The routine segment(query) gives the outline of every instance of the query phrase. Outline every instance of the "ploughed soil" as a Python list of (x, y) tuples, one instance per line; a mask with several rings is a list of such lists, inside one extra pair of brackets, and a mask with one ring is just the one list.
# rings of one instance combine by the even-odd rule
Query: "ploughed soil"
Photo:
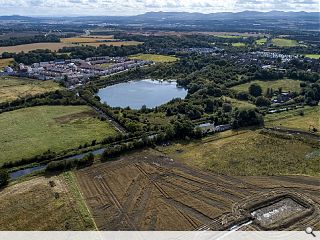
[[(255, 177), (234, 177), (215, 174), (188, 167), (169, 158), (165, 155), (154, 150), (144, 150), (123, 156), (115, 161), (103, 163), (77, 171), (76, 174), (79, 185), (99, 230), (220, 230), (237, 223), (236, 220), (251, 213), (242, 212), (241, 206), (251, 201), (263, 201), (266, 195), (276, 195), (279, 191), (302, 196), (316, 206), (313, 214), (289, 226), (285, 230), (303, 230), (310, 225), (318, 229), (320, 197), (319, 190), (320, 178), (301, 176)], [(240, 230), (259, 230), (258, 226), (253, 223)]]

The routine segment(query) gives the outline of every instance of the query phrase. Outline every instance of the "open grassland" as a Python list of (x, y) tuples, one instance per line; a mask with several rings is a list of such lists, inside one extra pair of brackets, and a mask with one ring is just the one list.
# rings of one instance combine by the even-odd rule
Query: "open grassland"
[(245, 47), (246, 45), (247, 44), (240, 42), (236, 42), (238, 43), (232, 43), (232, 46), (235, 47)]
[[(156, 230), (161, 231), (180, 230), (221, 230), (235, 224), (234, 215), (251, 214), (240, 207), (245, 203), (258, 203), (265, 200), (265, 194), (272, 194), (279, 189), (289, 191), (293, 194), (303, 194), (315, 203), (315, 207), (318, 209), (320, 197), (317, 193), (319, 183), (318, 178), (297, 176), (263, 177), (233, 177), (225, 175), (218, 175), (186, 166), (162, 153), (150, 149), (142, 150), (124, 155), (115, 161), (95, 165), (76, 171), (76, 174), (80, 188), (89, 207), (98, 229), (103, 231), (136, 230), (146, 231)], [(298, 224), (293, 223), (289, 229), (303, 230), (308, 225), (316, 223), (318, 211), (314, 211), (314, 215), (300, 220)], [(259, 230), (258, 226), (253, 223), (249, 230)]]
[(13, 58), (9, 58), (5, 59), (0, 59), (0, 70), (1, 70), (8, 66), (13, 64), (14, 60)]
[(320, 158), (319, 154), (313, 154), (318, 151), (314, 146), (297, 140), (278, 138), (255, 131), (244, 130), (237, 132), (228, 132), (222, 133), (196, 141), (190, 143), (184, 142), (173, 144), (172, 146), (160, 148), (160, 151), (167, 154), (174, 159), (199, 168), (212, 171), (216, 173), (231, 175), (245, 175), (249, 176), (258, 175), (275, 175), (294, 174), (319, 175), (320, 169)]
[(90, 230), (94, 230), (94, 224), (91, 216), (81, 196), (71, 173), (47, 178), (41, 177), (36, 178), (10, 186), (0, 192), (0, 212), (1, 216), (0, 221), (0, 231), (26, 231), (30, 230), (55, 231), (72, 230), (77, 231)]
[(267, 38), (264, 38), (256, 40), (256, 44), (259, 45), (263, 45), (267, 42)]
[(228, 102), (230, 102), (233, 108), (237, 107), (238, 108), (242, 109), (255, 108), (256, 106), (246, 101), (242, 101), (232, 98), (225, 96), (223, 96), (223, 99)]
[(27, 52), (38, 49), (48, 49), (52, 51), (56, 51), (64, 47), (70, 47), (70, 45), (63, 43), (31, 43), (33, 44), (28, 44), (18, 45), (14, 46), (0, 47), (0, 54), (4, 52), (17, 53), (21, 52), (22, 51)]
[(281, 38), (273, 38), (272, 40), (272, 44), (278, 47), (294, 47), (299, 45), (297, 41), (289, 39)]
[(318, 130), (317, 134), (320, 134), (320, 106), (316, 106), (318, 107), (306, 107), (302, 109), (291, 110), (289, 111), (278, 113), (273, 114), (269, 114), (265, 116), (265, 125), (268, 127), (283, 127), (287, 128), (300, 130), (305, 131), (309, 131), (309, 127), (311, 126), (317, 128)]
[(44, 81), (27, 79), (23, 78), (9, 77), (0, 77), (0, 102), (3, 102), (10, 101), (28, 96), (31, 96), (43, 93), (58, 90), (62, 88), (56, 82), (52, 81)]
[(299, 92), (300, 90), (300, 81), (296, 80), (288, 79), (280, 79), (282, 80), (268, 81), (262, 81), (258, 80), (243, 84), (232, 87), (232, 89), (233, 89), (240, 92), (241, 91), (248, 92), (249, 86), (254, 83), (256, 83), (261, 86), (264, 93), (266, 93), (266, 92), (268, 88), (272, 88), (274, 91), (280, 89), (278, 88), (282, 88), (282, 91), (284, 91)]
[(178, 60), (179, 59), (173, 56), (170, 56), (154, 54), (138, 54), (136, 55), (129, 56), (129, 58), (134, 59), (138, 59), (148, 61), (158, 62), (162, 63), (169, 62), (173, 62)]
[(320, 59), (320, 54), (305, 54), (304, 56), (308, 58), (316, 59)]
[(91, 143), (92, 140), (101, 140), (107, 136), (116, 135), (116, 131), (107, 121), (101, 121), (96, 117), (96, 113), (90, 108), (86, 106), (41, 106), (37, 107), (30, 107), (0, 114), (0, 128), (2, 128), (0, 142), (0, 164), (9, 161), (13, 161), (34, 156), (34, 155), (41, 154), (47, 150), (56, 151), (78, 147), (80, 144)]

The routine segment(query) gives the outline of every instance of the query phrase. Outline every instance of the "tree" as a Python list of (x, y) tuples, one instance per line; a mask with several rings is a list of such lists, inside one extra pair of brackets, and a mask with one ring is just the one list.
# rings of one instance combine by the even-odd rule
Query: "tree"
[(257, 96), (256, 103), (255, 101), (256, 106), (262, 107), (266, 106), (270, 106), (271, 105), (271, 101), (265, 97), (261, 96), (259, 96), (258, 98)]
[(250, 95), (254, 96), (255, 97), (261, 96), (262, 94), (262, 90), (261, 86), (255, 83), (251, 84), (249, 87), (249, 91)]
[(232, 110), (232, 105), (228, 103), (223, 103), (222, 107), (224, 112), (231, 112)]
[(0, 171), (0, 187), (6, 186), (8, 183), (9, 179), (9, 175), (7, 171), (2, 169)]

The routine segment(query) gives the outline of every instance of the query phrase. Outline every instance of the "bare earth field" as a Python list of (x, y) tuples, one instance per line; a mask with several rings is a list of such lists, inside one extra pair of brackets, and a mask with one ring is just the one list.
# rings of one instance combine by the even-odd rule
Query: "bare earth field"
[[(0, 231), (21, 230), (27, 231), (30, 230), (79, 230), (77, 231), (94, 229), (94, 225), (90, 215), (87, 209), (83, 207), (83, 201), (80, 197), (79, 191), (73, 188), (70, 174), (63, 175), (46, 178), (42, 177), (36, 178), (10, 186), (0, 191)], [(51, 181), (54, 186), (50, 186)]]
[(33, 44), (28, 44), (18, 45), (14, 46), (0, 47), (0, 54), (4, 53), (2, 52), (17, 53), (22, 51), (27, 52), (38, 49), (48, 49), (52, 51), (56, 51), (64, 47), (70, 47), (70, 44), (60, 43), (31, 43)]
[[(261, 211), (272, 211), (284, 206), (280, 204), (291, 204), (291, 206), (283, 205), (289, 209), (301, 206), (297, 211), (297, 216), (290, 216), (295, 219), (299, 217), (299, 225), (295, 222), (287, 226), (278, 221), (272, 221), (268, 226), (275, 226), (279, 229), (297, 229), (302, 230), (311, 223), (314, 227), (319, 220), (319, 211), (320, 197), (318, 193), (319, 189), (319, 178), (296, 176), (264, 177), (231, 177), (223, 175), (218, 175), (194, 169), (181, 164), (163, 154), (153, 150), (146, 150), (122, 156), (120, 160), (96, 165), (76, 172), (77, 179), (91, 213), (99, 230), (221, 230), (228, 229), (241, 220), (246, 219), (256, 204), (271, 197), (286, 196), (284, 201), (274, 203), (270, 200), (270, 207), (266, 208), (260, 207)], [(263, 229), (255, 218), (252, 223), (240, 230)], [(297, 198), (301, 199), (302, 205), (292, 203)], [(281, 220), (286, 215), (277, 217)]]

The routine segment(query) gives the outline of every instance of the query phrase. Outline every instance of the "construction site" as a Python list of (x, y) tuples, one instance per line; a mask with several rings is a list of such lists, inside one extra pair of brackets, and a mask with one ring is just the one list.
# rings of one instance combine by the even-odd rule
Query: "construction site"
[(314, 177), (298, 176), (238, 177), (219, 175), (189, 167), (175, 161), (164, 154), (151, 149), (145, 150), (125, 155), (115, 161), (97, 164), (91, 167), (76, 171), (76, 175), (80, 189), (99, 230), (160, 230), (197, 230), (201, 231), (236, 230), (305, 230), (309, 225), (319, 229), (319, 209), (320, 197), (318, 193), (319, 189), (319, 179)]

